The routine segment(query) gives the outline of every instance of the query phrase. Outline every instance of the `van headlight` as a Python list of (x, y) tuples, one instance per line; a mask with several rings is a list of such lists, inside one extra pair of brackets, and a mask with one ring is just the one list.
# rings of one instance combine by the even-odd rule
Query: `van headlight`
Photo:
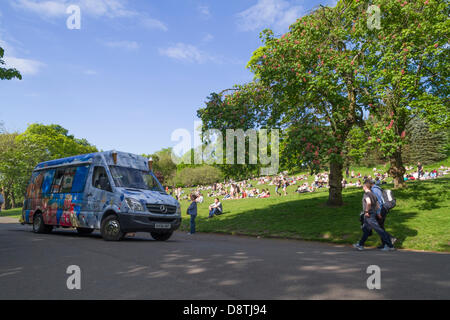
[(177, 205), (176, 214), (182, 215), (181, 214), (181, 206), (179, 204)]
[(127, 204), (131, 211), (137, 212), (141, 212), (145, 211), (143, 206), (138, 200), (131, 198), (126, 198), (125, 200)]

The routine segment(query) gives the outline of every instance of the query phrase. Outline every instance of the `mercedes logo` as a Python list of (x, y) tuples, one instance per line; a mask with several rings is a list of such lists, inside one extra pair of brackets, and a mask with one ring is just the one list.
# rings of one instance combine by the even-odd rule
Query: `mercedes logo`
[(160, 207), (159, 207), (161, 212), (163, 213), (167, 213), (167, 207), (164, 205), (160, 205)]

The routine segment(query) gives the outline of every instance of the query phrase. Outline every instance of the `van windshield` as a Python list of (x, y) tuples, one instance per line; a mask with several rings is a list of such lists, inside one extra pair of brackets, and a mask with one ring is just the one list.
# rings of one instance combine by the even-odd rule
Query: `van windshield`
[(110, 170), (116, 186), (118, 187), (138, 189), (149, 190), (153, 191), (164, 192), (164, 191), (158, 180), (148, 171), (142, 171), (137, 169), (115, 166), (110, 166)]

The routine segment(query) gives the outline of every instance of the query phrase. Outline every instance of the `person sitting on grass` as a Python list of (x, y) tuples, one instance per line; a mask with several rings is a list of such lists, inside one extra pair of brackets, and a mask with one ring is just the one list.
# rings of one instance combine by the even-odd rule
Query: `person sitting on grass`
[(209, 206), (209, 218), (213, 218), (215, 216), (213, 215), (218, 215), (222, 214), (223, 210), (221, 202), (220, 203), (219, 198), (215, 198), (214, 202), (213, 204)]

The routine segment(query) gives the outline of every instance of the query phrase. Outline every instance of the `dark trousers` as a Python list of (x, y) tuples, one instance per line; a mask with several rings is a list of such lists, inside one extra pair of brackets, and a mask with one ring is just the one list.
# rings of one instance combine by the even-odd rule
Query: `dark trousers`
[(220, 215), (220, 213), (221, 213), (219, 209), (215, 208), (214, 208), (210, 210), (209, 213), (209, 217), (211, 217), (215, 215)]
[(196, 228), (195, 220), (196, 216), (191, 215), (190, 220), (190, 233), (193, 234), (195, 233), (195, 226)]
[[(386, 209), (382, 208), (380, 213), (381, 217), (381, 219), (377, 219), (378, 222), (380, 226), (384, 231), (385, 229), (385, 220), (388, 213), (388, 211)], [(392, 236), (392, 235), (387, 232), (386, 232), (391, 240)], [(386, 244), (382, 238), (382, 243), (383, 245)]]
[(383, 243), (383, 244), (387, 244), (389, 247), (393, 247), (390, 239), (390, 235), (384, 230), (381, 227), (377, 221), (374, 214), (372, 214), (369, 218), (365, 217), (363, 226), (362, 231), (363, 229), (363, 235), (359, 243), (362, 247), (363, 246), (366, 240), (367, 240), (371, 233), (372, 229), (376, 231), (379, 235)]

